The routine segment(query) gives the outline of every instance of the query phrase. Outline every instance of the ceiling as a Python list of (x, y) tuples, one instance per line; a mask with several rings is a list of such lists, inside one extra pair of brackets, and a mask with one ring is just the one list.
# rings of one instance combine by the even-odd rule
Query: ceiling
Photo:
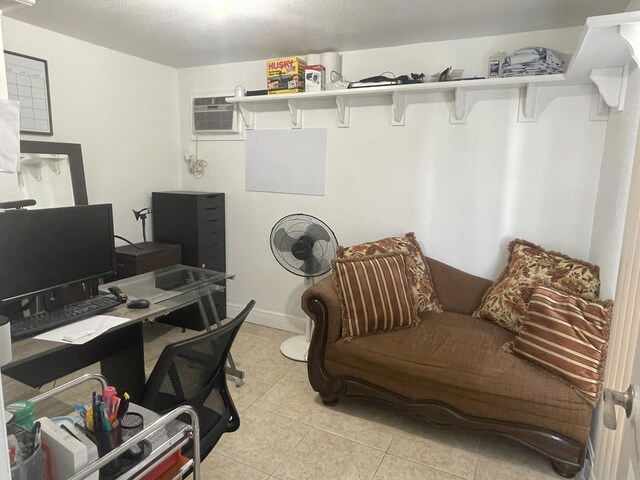
[(586, 17), (624, 11), (630, 0), (198, 0), (36, 0), (35, 6), (23, 7), (11, 0), (0, 0), (0, 8), (6, 7), (3, 14), (14, 19), (145, 59), (177, 68), (247, 61), (330, 51), (345, 51), (435, 41), (584, 25)]

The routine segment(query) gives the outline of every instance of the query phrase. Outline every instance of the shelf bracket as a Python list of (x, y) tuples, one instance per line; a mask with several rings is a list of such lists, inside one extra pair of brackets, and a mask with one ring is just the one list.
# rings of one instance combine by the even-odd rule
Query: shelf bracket
[(454, 89), (454, 96), (452, 109), (449, 121), (453, 124), (465, 124), (467, 120), (468, 108), (468, 90), (463, 88), (458, 87)]
[(248, 109), (241, 104), (238, 104), (241, 116), (245, 125), (246, 129), (251, 130), (255, 129), (255, 112)]
[(407, 95), (403, 93), (397, 92), (393, 92), (392, 95), (391, 123), (391, 125), (396, 126), (405, 126), (405, 116), (407, 105)]
[(614, 107), (621, 111), (623, 110), (627, 84), (629, 67), (626, 65), (623, 67), (615, 67), (609, 68), (593, 69), (590, 74), (590, 78), (598, 88), (600, 94), (603, 98), (606, 104), (610, 107)]
[(610, 108), (606, 103), (603, 98), (600, 94), (597, 87), (594, 84), (591, 98), (590, 111), (589, 116), (589, 120), (594, 121), (604, 121), (608, 120)]
[(292, 100), (288, 100), (287, 102), (290, 113), (291, 118), (292, 128), (298, 129), (302, 128), (302, 110), (301, 105), (299, 101)]
[(349, 98), (345, 96), (335, 96), (336, 103), (338, 116), (338, 128), (348, 128), (350, 121), (350, 105)]
[(629, 23), (627, 24), (620, 24), (618, 32), (622, 39), (627, 45), (629, 48), (631, 56), (639, 68), (640, 66), (640, 24), (634, 23)]
[(524, 88), (524, 94), (521, 92), (520, 99), (520, 103), (518, 113), (518, 122), (537, 122), (538, 104), (538, 86), (528, 83)]
[(49, 169), (56, 175), (60, 175), (61, 171), (60, 170), (59, 159), (55, 158), (46, 163), (48, 163), (48, 165)]

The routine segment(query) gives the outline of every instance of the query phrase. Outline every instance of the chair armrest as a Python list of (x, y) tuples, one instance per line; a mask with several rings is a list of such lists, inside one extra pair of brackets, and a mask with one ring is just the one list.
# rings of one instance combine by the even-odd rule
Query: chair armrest
[(335, 288), (335, 282), (332, 273), (307, 289), (303, 294), (301, 300), (301, 304), (302, 308), (315, 323), (314, 337), (312, 343), (324, 336), (326, 339), (326, 343), (332, 343), (338, 341), (341, 337), (342, 333), (340, 303)]

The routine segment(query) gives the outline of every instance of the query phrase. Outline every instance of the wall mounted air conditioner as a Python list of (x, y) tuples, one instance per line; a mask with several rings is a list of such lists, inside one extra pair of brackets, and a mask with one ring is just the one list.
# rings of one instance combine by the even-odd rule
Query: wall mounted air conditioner
[(239, 133), (239, 124), (236, 110), (233, 104), (227, 103), (224, 96), (192, 96), (192, 125), (194, 134), (235, 134)]

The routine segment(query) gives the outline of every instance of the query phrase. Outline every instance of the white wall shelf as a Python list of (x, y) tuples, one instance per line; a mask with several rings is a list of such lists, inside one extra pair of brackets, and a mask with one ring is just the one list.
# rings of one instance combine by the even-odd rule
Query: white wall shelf
[(606, 104), (610, 107), (623, 111), (628, 72), (632, 62), (638, 63), (638, 59), (640, 55), (640, 11), (622, 13), (588, 18), (581, 37), (578, 48), (572, 58), (567, 70), (566, 77), (569, 84), (580, 83), (587, 83), (587, 79), (592, 81), (597, 87)]
[[(350, 111), (355, 99), (376, 98), (391, 104), (390, 125), (400, 126), (405, 124), (405, 116), (408, 105), (419, 101), (426, 95), (438, 92), (452, 92), (450, 123), (465, 123), (471, 107), (467, 99), (470, 91), (518, 88), (521, 92), (520, 108), (518, 114), (519, 121), (528, 122), (536, 121), (539, 112), (538, 99), (538, 90), (545, 87), (567, 85), (595, 84), (606, 106), (623, 110), (628, 72), (632, 61), (637, 64), (640, 57), (640, 12), (635, 11), (588, 18), (577, 49), (570, 62), (566, 74), (519, 77), (482, 79), (337, 90), (291, 94), (239, 97), (228, 97), (228, 102), (237, 104), (247, 129), (256, 129), (256, 112), (289, 110), (292, 128), (302, 128), (304, 110), (316, 106), (321, 102), (332, 102), (337, 109), (337, 127), (348, 127), (350, 122)], [(592, 117), (602, 119), (602, 105), (598, 115)]]

